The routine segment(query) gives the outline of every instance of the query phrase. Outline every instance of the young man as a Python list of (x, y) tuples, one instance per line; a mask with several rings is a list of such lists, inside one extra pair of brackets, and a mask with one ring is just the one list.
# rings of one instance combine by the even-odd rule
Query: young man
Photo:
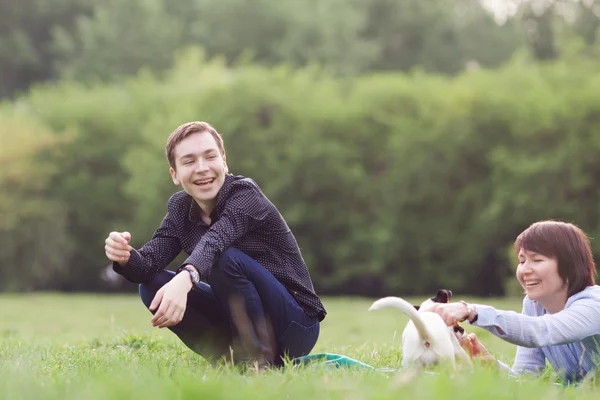
[[(167, 139), (166, 153), (173, 182), (184, 188), (169, 199), (167, 214), (149, 242), (137, 251), (130, 246), (131, 236), (128, 232), (111, 232), (105, 242), (105, 253), (112, 262), (114, 270), (130, 281), (140, 283), (139, 292), (143, 302), (153, 314), (152, 325), (161, 328), (168, 327), (190, 348), (210, 360), (233, 356), (236, 361), (252, 361), (262, 367), (281, 365), (285, 357), (292, 358), (309, 354), (318, 339), (320, 324), (327, 313), (314, 290), (310, 276), (294, 236), (276, 207), (267, 199), (255, 182), (248, 178), (229, 174), (222, 139), (218, 132), (207, 122), (189, 122), (178, 127)], [(164, 269), (183, 251), (189, 256), (176, 272)]]

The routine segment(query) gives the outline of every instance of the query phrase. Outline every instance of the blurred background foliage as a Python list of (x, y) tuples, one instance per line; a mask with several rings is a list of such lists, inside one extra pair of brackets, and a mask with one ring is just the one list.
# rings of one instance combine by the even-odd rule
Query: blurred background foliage
[[(210, 121), (224, 136), (231, 173), (253, 177), (279, 209), (295, 233), (319, 294), (427, 294), (440, 287), (480, 296), (514, 294), (514, 257), (509, 249), (516, 235), (537, 219), (554, 218), (575, 222), (594, 238), (600, 237), (600, 68), (598, 35), (600, 1), (354, 0), (178, 0), (8, 0), (0, 5), (0, 291), (40, 290), (89, 291), (132, 290), (135, 286), (107, 275), (103, 240), (111, 230), (129, 230), (135, 246), (142, 246), (162, 220), (169, 195), (178, 190), (171, 182), (163, 149), (169, 132), (189, 119)], [(595, 255), (600, 254), (600, 243), (592, 239)]]

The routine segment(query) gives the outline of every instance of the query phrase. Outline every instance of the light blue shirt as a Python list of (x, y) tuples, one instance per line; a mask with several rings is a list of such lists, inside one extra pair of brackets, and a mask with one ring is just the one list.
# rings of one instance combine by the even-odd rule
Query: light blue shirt
[(551, 315), (538, 303), (525, 296), (522, 313), (497, 310), (492, 307), (483, 305), (475, 305), (478, 317), (474, 324), (511, 343), (518, 345), (513, 369), (499, 362), (500, 367), (508, 370), (512, 375), (529, 374), (539, 374), (546, 368), (546, 359), (555, 371), (565, 382), (580, 381), (588, 372), (593, 371), (600, 365), (600, 286), (594, 284), (568, 298), (564, 310)]

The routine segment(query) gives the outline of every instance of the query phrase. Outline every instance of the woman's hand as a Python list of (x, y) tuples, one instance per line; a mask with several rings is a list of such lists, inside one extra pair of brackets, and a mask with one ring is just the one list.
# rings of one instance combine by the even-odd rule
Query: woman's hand
[(439, 303), (434, 305), (426, 311), (437, 312), (448, 326), (452, 326), (456, 324), (464, 321), (469, 318), (474, 311), (465, 303), (457, 302), (459, 303)]
[(468, 353), (470, 357), (478, 360), (485, 364), (492, 365), (496, 365), (496, 358), (492, 355), (489, 352), (483, 344), (479, 341), (477, 337), (474, 333), (471, 333), (462, 337), (459, 342), (462, 348)]

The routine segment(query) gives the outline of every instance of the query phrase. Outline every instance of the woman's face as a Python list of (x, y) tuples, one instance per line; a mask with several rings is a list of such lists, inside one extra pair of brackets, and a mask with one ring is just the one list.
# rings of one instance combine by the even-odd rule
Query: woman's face
[[(517, 267), (516, 276), (529, 299), (539, 302), (546, 308), (545, 304), (555, 304), (558, 299), (562, 299), (566, 302), (568, 286), (564, 279), (560, 277), (558, 270), (558, 264), (555, 258), (545, 256), (541, 254), (521, 249), (518, 254), (519, 263)], [(563, 301), (562, 306), (565, 306)]]

